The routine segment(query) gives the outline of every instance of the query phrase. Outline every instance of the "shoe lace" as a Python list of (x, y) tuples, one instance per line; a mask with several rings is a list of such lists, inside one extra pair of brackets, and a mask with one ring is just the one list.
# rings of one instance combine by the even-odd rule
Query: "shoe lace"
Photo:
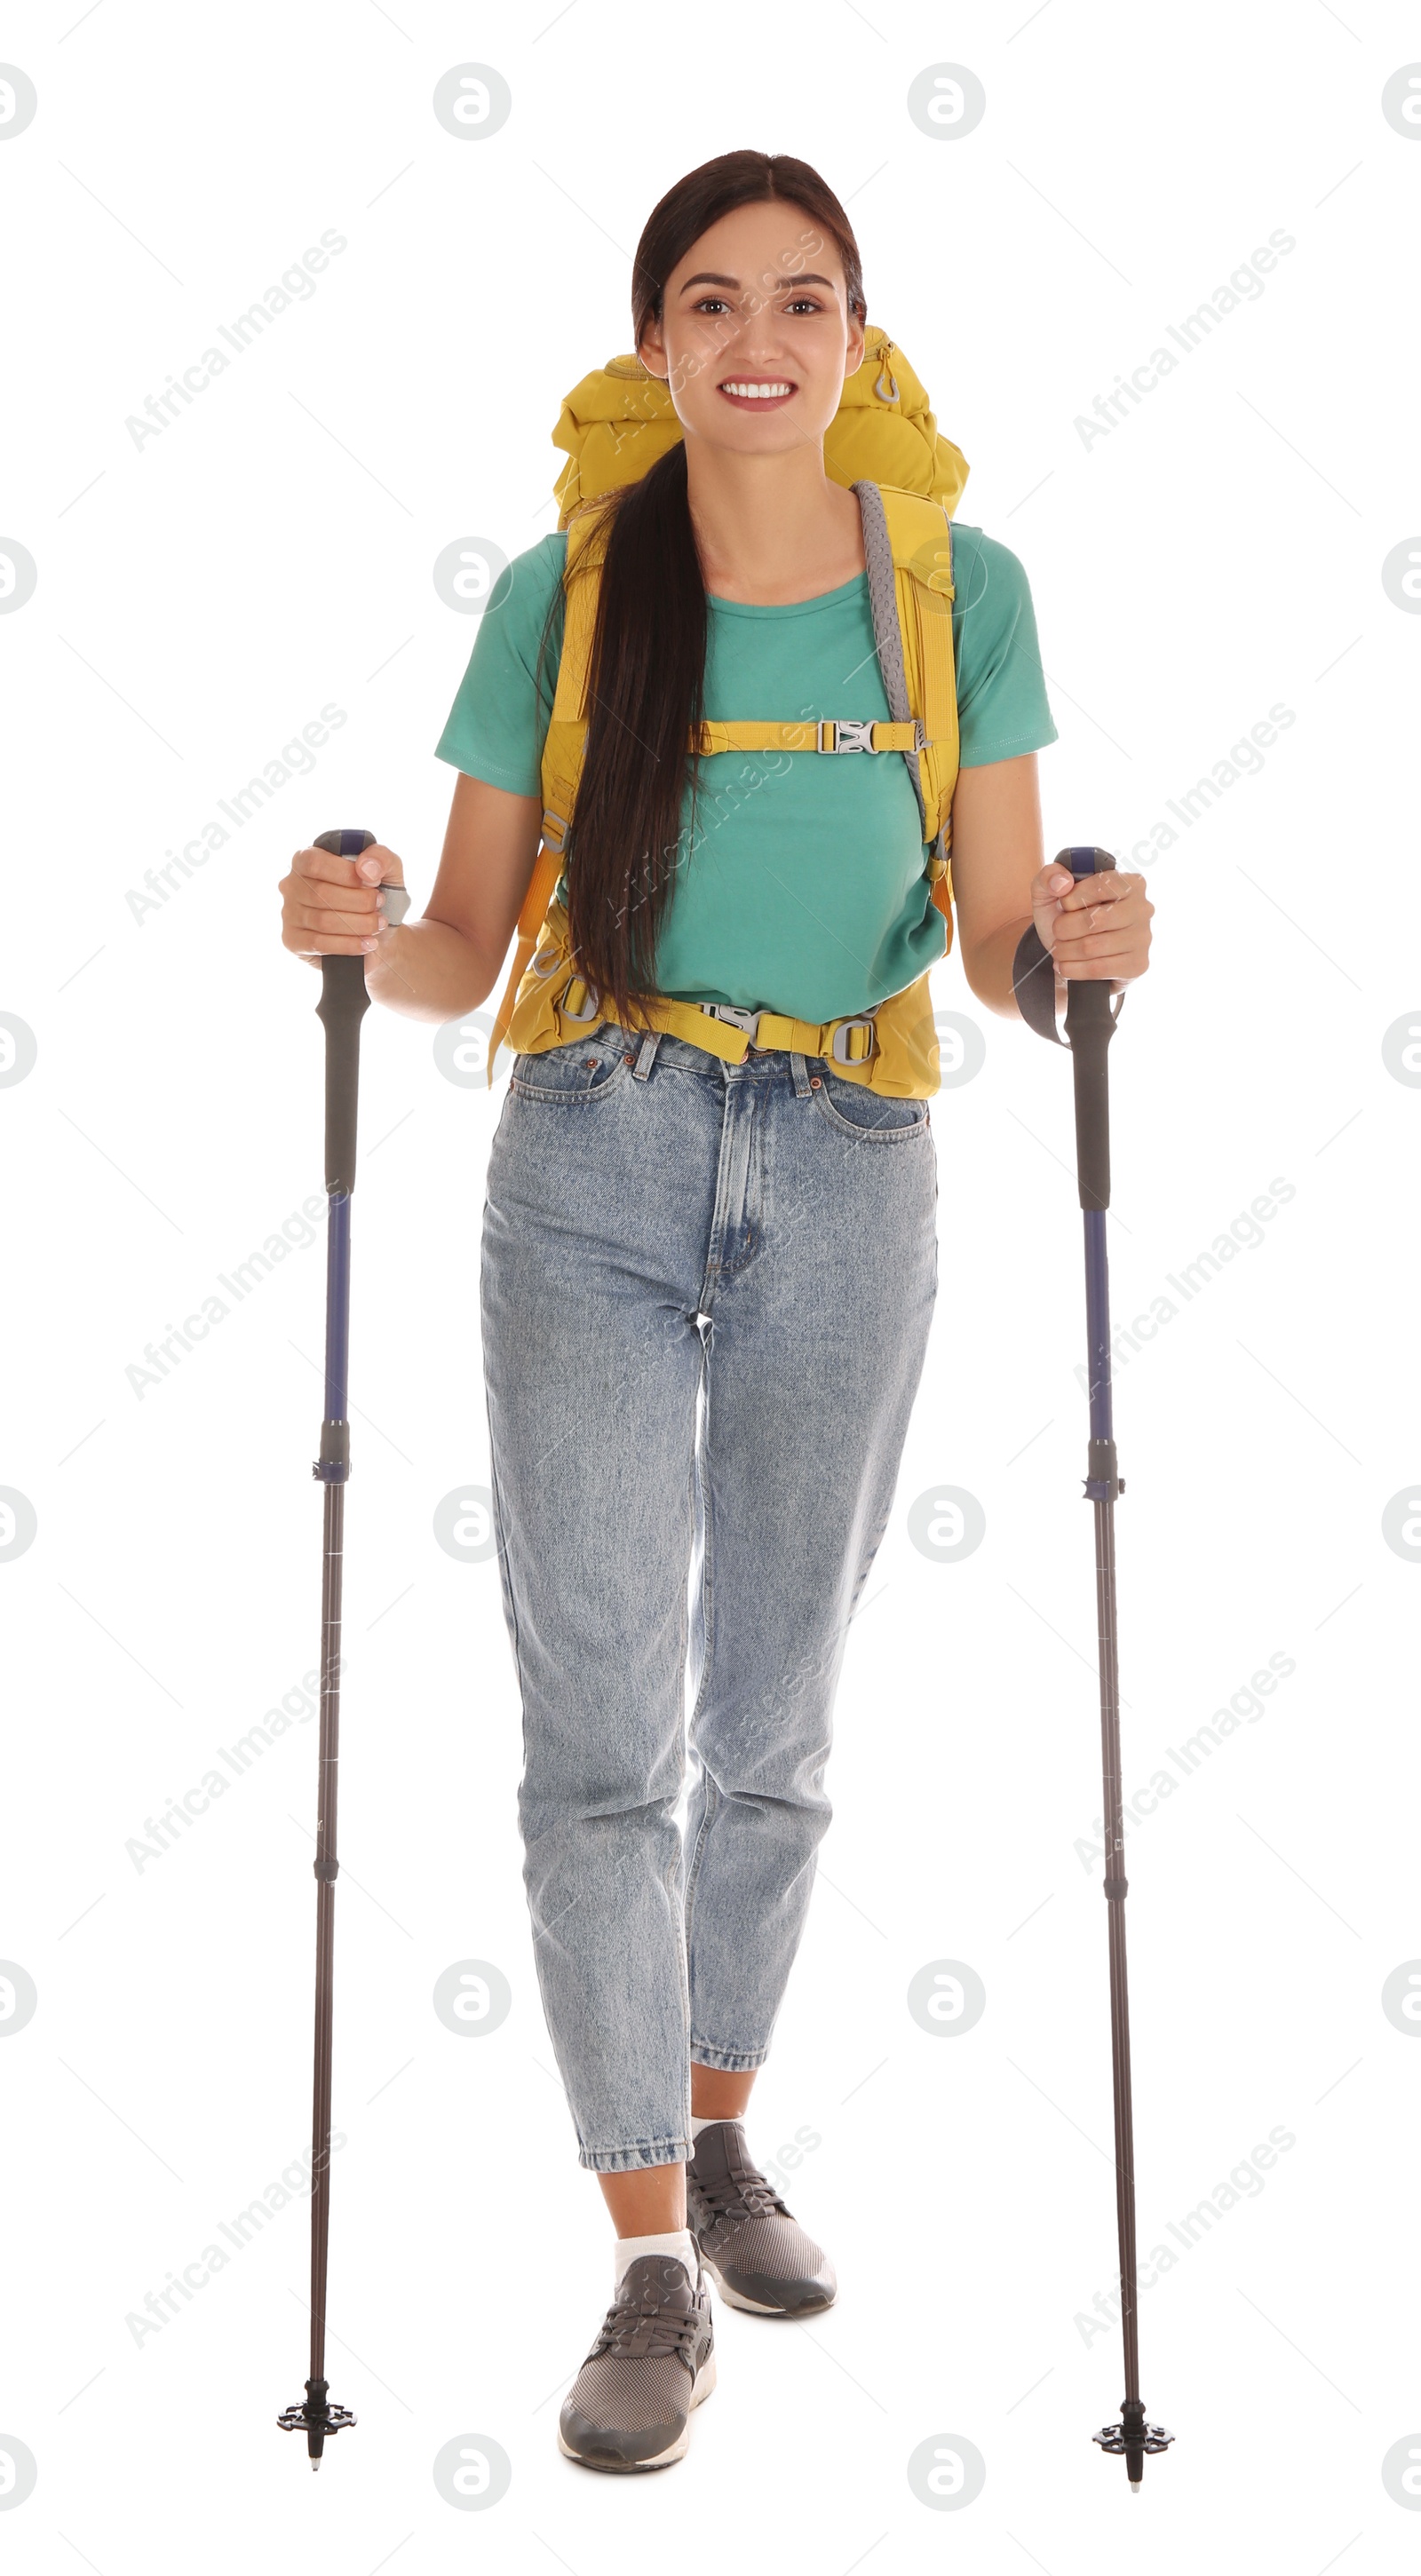
[(649, 2309), (640, 2298), (615, 2301), (607, 2311), (593, 2351), (600, 2353), (610, 2350), (638, 2356), (679, 2355), (688, 2361), (698, 2334), (698, 2319), (694, 2310), (667, 2303)]
[(694, 2177), (695, 2188), (707, 2206), (713, 2221), (728, 2216), (747, 2218), (776, 2215), (790, 2216), (785, 2202), (757, 2169), (747, 2166), (739, 2174), (731, 2172), (703, 2179), (698, 2173)]

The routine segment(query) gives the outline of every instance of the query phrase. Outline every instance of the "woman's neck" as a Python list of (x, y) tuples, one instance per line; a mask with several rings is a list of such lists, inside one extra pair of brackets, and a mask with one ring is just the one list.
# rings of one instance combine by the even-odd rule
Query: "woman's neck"
[(866, 569), (858, 502), (851, 492), (826, 478), (819, 445), (766, 456), (735, 455), (687, 436), (688, 499), (709, 593), (742, 604), (789, 605), (838, 587)]

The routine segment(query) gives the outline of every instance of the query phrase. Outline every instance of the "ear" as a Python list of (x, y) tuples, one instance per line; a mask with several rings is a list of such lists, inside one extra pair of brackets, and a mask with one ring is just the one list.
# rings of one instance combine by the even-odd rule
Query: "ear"
[(653, 316), (645, 324), (637, 353), (648, 372), (664, 383), (669, 377), (669, 364), (664, 345), (661, 323)]
[(865, 326), (854, 317), (850, 316), (845, 358), (845, 378), (857, 371), (863, 362), (865, 353)]

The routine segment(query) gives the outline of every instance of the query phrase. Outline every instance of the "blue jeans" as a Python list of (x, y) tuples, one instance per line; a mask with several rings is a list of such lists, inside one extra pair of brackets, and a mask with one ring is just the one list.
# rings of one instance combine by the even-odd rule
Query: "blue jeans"
[[(524, 1758), (518, 1810), (541, 1993), (585, 2168), (610, 2173), (688, 2158), (690, 2062), (737, 2071), (762, 2064), (803, 1926), (829, 1805), (823, 1785), (844, 1639), (886, 1524), (936, 1296), (936, 1167), (926, 1101), (886, 1098), (836, 1075), (828, 1061), (768, 1050), (733, 1066), (672, 1036), (640, 1038), (604, 1022), (586, 1039), (516, 1060), (489, 1163), (480, 1275), (499, 1568), (522, 1697)], [(694, 1765), (684, 1845), (677, 1821), (689, 1742)]]

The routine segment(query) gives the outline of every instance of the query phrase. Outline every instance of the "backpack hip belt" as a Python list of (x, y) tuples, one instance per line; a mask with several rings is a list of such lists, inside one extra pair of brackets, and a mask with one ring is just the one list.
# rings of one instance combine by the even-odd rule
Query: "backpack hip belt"
[[(741, 1063), (751, 1048), (792, 1051), (829, 1060), (837, 1076), (897, 1097), (928, 1097), (938, 1088), (938, 1051), (927, 973), (868, 1011), (817, 1024), (768, 1010), (752, 1013), (728, 1005), (700, 1004), (660, 995), (636, 995), (640, 1024), (683, 1039), (726, 1062)], [(566, 906), (555, 900), (544, 922), (538, 948), (521, 979), (507, 1026), (507, 1043), (516, 1054), (537, 1054), (586, 1036), (613, 1017), (578, 969), (570, 947)]]

